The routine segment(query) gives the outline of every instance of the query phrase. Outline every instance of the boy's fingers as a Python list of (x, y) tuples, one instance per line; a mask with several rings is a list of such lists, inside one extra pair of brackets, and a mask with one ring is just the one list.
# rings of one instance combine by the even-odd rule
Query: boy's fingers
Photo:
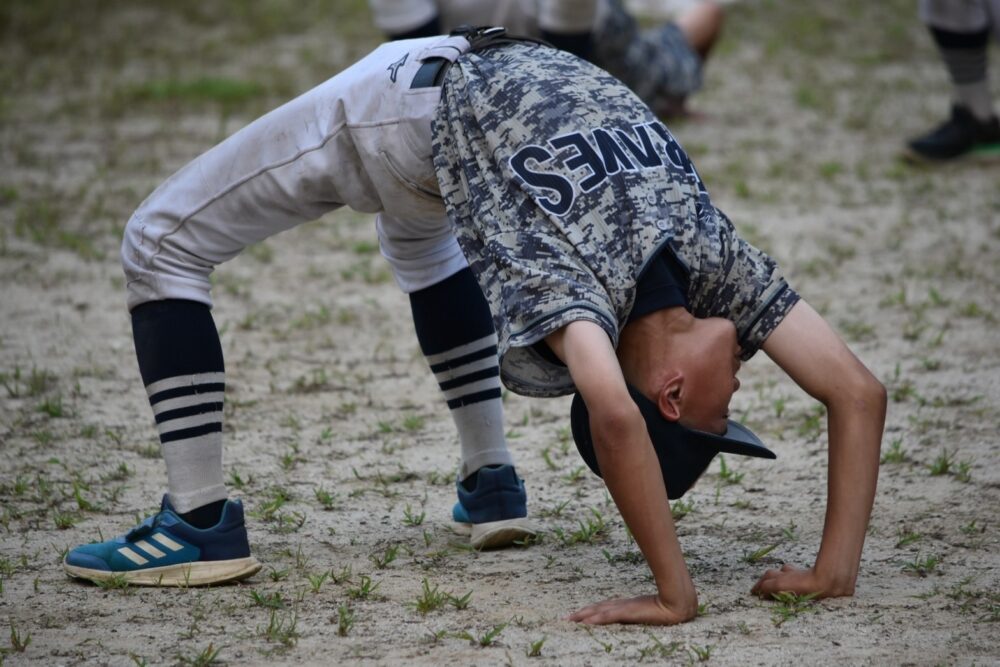
[(763, 598), (768, 598), (776, 593), (786, 591), (796, 592), (794, 587), (788, 582), (781, 580), (777, 577), (773, 577), (765, 581), (760, 582), (752, 592), (757, 595)]
[(784, 564), (780, 570), (776, 569), (770, 569), (765, 572), (751, 589), (751, 593), (759, 596), (766, 597), (776, 592), (787, 590), (794, 590), (796, 581), (801, 570), (789, 564)]
[(589, 625), (597, 625), (612, 622), (614, 617), (613, 613), (607, 610), (588, 609), (577, 612), (569, 617), (568, 620)]
[(761, 581), (756, 585), (752, 591), (752, 593), (762, 597), (768, 597), (773, 593), (779, 591), (781, 587), (773, 584), (773, 580)]
[(607, 610), (620, 604), (622, 601), (618, 599), (612, 599), (589, 605), (575, 612), (566, 618), (567, 620), (579, 622), (593, 622), (586, 620)]
[(764, 573), (752, 589), (750, 593), (763, 597), (770, 597), (779, 592), (790, 592), (798, 594), (819, 593), (822, 589), (818, 584), (811, 569), (805, 569), (786, 564), (779, 570), (769, 570)]
[(579, 610), (567, 617), (567, 620), (578, 622), (587, 622), (585, 621), (597, 612), (593, 609), (588, 607), (584, 609)]
[(780, 576), (781, 572), (777, 570), (770, 569), (764, 572), (752, 588), (751, 592), (755, 594), (759, 594), (764, 584)]
[(626, 598), (609, 600), (586, 607), (569, 616), (567, 620), (593, 625), (601, 625), (615, 623), (638, 623), (654, 625), (670, 625), (682, 622), (690, 618), (675, 613), (665, 608), (657, 602), (655, 596), (644, 596), (635, 598)]
[(611, 623), (616, 621), (614, 615), (606, 611), (601, 612), (597, 612), (589, 615), (579, 621), (580, 622), (589, 625), (602, 625)]

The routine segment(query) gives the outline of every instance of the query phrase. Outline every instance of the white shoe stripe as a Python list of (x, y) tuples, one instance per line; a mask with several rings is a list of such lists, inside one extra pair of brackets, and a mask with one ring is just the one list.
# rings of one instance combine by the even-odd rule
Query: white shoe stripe
[(144, 565), (149, 561), (128, 547), (123, 547), (116, 550), (121, 554), (137, 565)]
[(135, 546), (140, 548), (150, 555), (158, 559), (166, 556), (165, 552), (160, 550), (145, 540), (140, 540), (135, 542)]
[(174, 398), (161, 401), (153, 405), (154, 414), (157, 415), (170, 410), (208, 403), (220, 403), (224, 401), (224, 392), (207, 392)]
[(154, 382), (146, 386), (147, 396), (151, 397), (157, 393), (170, 389), (195, 385), (225, 382), (225, 372), (212, 372), (210, 373), (204, 373), (179, 376), (168, 378)]
[[(498, 341), (495, 333), (469, 343), (461, 345), (441, 353), (426, 356), (426, 359), (431, 366), (451, 359), (455, 359), (490, 346), (496, 346)], [(496, 362), (496, 357), (493, 355), (492, 359)]]
[(184, 548), (183, 546), (162, 533), (154, 533), (151, 538), (163, 546), (172, 551), (178, 551)]
[(223, 420), (223, 412), (217, 411), (168, 420), (157, 425), (159, 434), (162, 435), (175, 431), (194, 427), (210, 423), (221, 423)]

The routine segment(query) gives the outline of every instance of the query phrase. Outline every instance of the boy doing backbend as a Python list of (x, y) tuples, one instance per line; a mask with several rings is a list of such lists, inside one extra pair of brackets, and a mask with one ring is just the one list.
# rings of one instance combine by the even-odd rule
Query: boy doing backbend
[[(382, 251), (410, 296), (428, 288), (434, 311), (459, 323), (480, 306), (494, 325), (472, 337), (476, 345), (447, 347), (452, 363), (431, 363), (443, 389), (499, 377), (513, 391), (534, 397), (576, 393), (573, 434), (590, 465), (599, 471), (654, 575), (656, 592), (637, 598), (605, 601), (579, 610), (570, 618), (587, 623), (635, 622), (667, 625), (694, 618), (698, 601), (674, 529), (667, 498), (682, 495), (718, 450), (763, 455), (757, 441), (727, 417), (740, 363), (761, 349), (827, 408), (830, 450), (827, 514), (819, 554), (812, 567), (767, 571), (753, 588), (760, 596), (782, 591), (833, 596), (853, 594), (875, 488), (886, 391), (815, 311), (788, 286), (769, 257), (738, 237), (731, 223), (712, 203), (693, 165), (662, 122), (620, 82), (576, 57), (539, 45), (510, 41), (494, 30), (390, 43), (324, 84), (248, 126), (180, 171), (150, 196), (128, 223), (123, 251), (140, 368), (162, 425), (146, 370), (166, 356), (177, 315), (135, 321), (139, 309), (197, 308), (206, 324), (186, 346), (199, 349), (219, 346), (207, 309), (210, 270), (254, 242), (342, 205), (381, 213), (377, 223)], [(179, 496), (224, 501), (217, 523), (200, 530), (189, 526), (174, 502), (174, 468), (187, 475), (181, 461), (197, 447), (171, 452), (164, 441), (171, 490), (160, 513), (117, 541), (79, 547), (68, 554), (65, 567), (71, 575), (98, 579), (119, 571), (139, 579), (153, 567), (226, 570), (220, 580), (246, 577), (254, 570), (239, 505), (216, 490)], [(460, 484), (456, 518), (517, 520), (524, 489), (508, 462), (487, 463)], [(181, 545), (187, 559), (159, 560), (141, 544), (166, 554), (156, 536)], [(434, 290), (474, 276), (480, 290), (466, 287), (460, 302)], [(221, 382), (221, 368), (194, 365), (179, 374)], [(495, 340), (498, 354), (482, 356), (480, 340)], [(147, 564), (119, 556), (119, 549), (130, 550)], [(530, 529), (515, 520), (516, 535)]]

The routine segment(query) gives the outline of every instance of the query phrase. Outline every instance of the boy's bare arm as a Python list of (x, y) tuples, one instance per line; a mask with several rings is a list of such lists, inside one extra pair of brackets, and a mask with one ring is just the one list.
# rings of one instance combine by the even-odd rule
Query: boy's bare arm
[(547, 342), (567, 365), (575, 383), (588, 408), (595, 451), (605, 483), (652, 571), (658, 591), (656, 595), (610, 600), (589, 606), (572, 614), (568, 619), (593, 624), (620, 623), (638, 623), (664, 625), (685, 622), (697, 614), (697, 597), (678, 542), (659, 465), (640, 412), (629, 394), (615, 353), (607, 334), (593, 322), (577, 321), (548, 337)]
[(802, 569), (786, 565), (779, 570), (768, 570), (751, 590), (758, 595), (769, 596), (776, 592), (815, 593), (822, 597), (853, 595), (862, 550), (876, 489), (880, 448), (886, 409), (886, 395), (884, 387), (853, 354), (819, 314), (803, 301), (799, 301), (765, 342), (762, 349), (803, 389), (826, 406), (828, 415), (829, 460), (827, 508), (821, 545), (814, 567)]

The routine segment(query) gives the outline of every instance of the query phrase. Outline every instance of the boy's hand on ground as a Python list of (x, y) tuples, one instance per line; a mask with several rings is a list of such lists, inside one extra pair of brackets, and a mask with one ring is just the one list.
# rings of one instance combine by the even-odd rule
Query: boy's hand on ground
[(799, 568), (785, 563), (780, 569), (766, 571), (752, 588), (750, 592), (764, 598), (771, 598), (775, 593), (784, 592), (792, 592), (800, 595), (811, 594), (816, 594), (818, 598), (849, 596), (854, 594), (853, 582), (850, 586), (835, 583), (829, 578), (821, 576), (814, 568)]
[(656, 625), (672, 625), (690, 620), (698, 614), (696, 601), (683, 611), (674, 610), (667, 606), (655, 595), (630, 598), (613, 599), (590, 605), (570, 615), (567, 620), (588, 624), (599, 625), (617, 623)]

